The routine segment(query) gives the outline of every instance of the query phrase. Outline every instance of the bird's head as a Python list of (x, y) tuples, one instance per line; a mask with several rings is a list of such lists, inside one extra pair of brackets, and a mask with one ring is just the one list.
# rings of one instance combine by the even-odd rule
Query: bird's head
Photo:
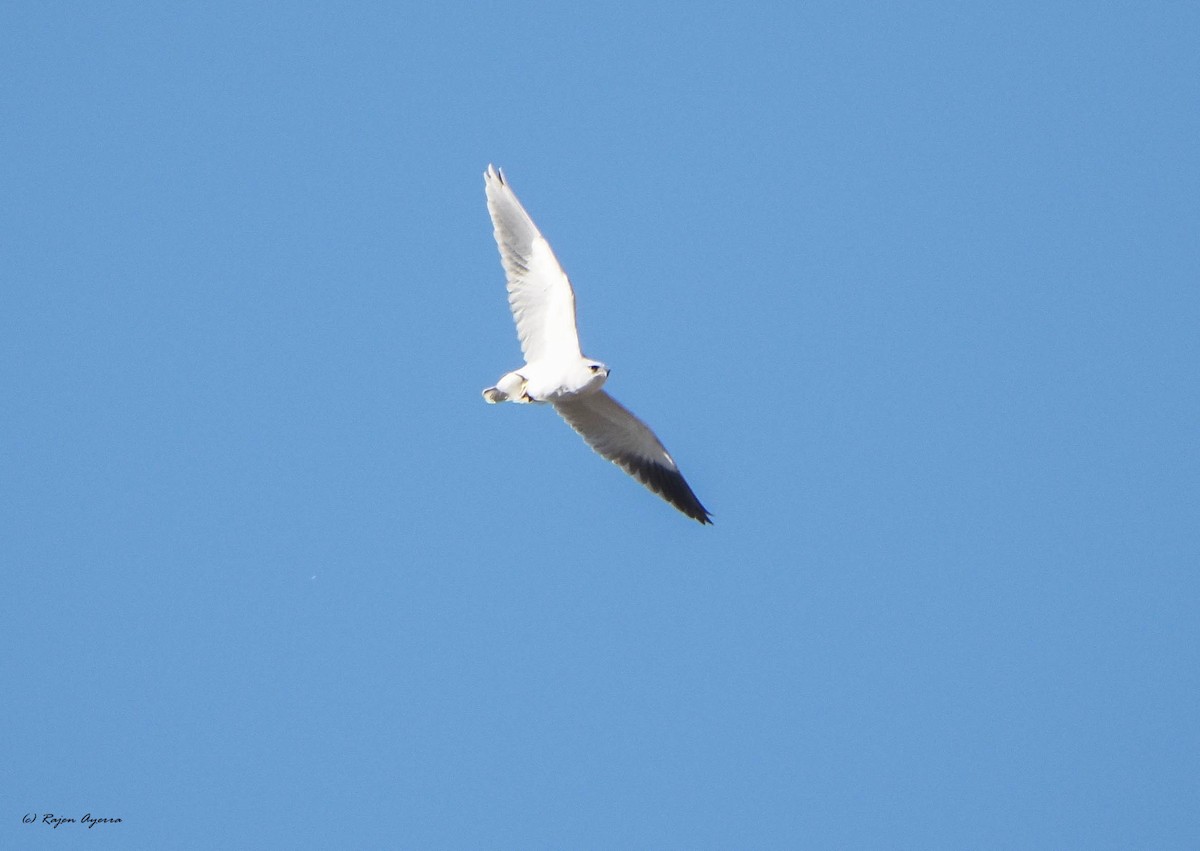
[(590, 376), (589, 385), (598, 389), (607, 379), (610, 372), (609, 368), (601, 362), (590, 360), (586, 362), (586, 367)]

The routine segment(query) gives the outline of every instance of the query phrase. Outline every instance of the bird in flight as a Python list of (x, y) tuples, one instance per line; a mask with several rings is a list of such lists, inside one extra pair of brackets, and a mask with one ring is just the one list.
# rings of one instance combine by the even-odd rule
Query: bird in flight
[(490, 165), (484, 175), (487, 203), (507, 280), (508, 297), (526, 365), (506, 374), (482, 393), (486, 402), (549, 403), (595, 451), (624, 470), (689, 517), (705, 525), (712, 522), (710, 513), (704, 508), (655, 433), (602, 389), (611, 371), (605, 364), (582, 355), (576, 327), (574, 291), (549, 245), (507, 183), (502, 172)]

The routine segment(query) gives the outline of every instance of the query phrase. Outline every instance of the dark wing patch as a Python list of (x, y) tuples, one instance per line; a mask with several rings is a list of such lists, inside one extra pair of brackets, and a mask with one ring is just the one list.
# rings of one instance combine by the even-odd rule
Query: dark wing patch
[(633, 455), (622, 455), (611, 459), (617, 464), (655, 493), (660, 495), (683, 513), (703, 524), (712, 524), (711, 515), (700, 502), (678, 469), (671, 469), (644, 458)]

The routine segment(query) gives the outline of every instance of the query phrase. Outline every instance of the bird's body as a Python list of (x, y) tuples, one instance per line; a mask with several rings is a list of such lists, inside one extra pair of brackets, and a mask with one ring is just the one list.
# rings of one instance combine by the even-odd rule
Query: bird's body
[(495, 385), (482, 391), (486, 402), (549, 403), (597, 452), (614, 462), (688, 516), (706, 525), (712, 519), (681, 475), (675, 463), (651, 430), (602, 390), (611, 370), (604, 364), (583, 356), (576, 331), (574, 291), (551, 249), (498, 170), (490, 166), (484, 177), (488, 207), (506, 275), (509, 300), (526, 364), (500, 378)]
[[(581, 357), (576, 362), (564, 362), (543, 359), (527, 363), (522, 367), (503, 376), (494, 387), (484, 391), (485, 399), (490, 402), (511, 401), (527, 403), (554, 403), (598, 391), (607, 380), (608, 369), (592, 370), (594, 362)], [(500, 392), (489, 395), (490, 390)]]

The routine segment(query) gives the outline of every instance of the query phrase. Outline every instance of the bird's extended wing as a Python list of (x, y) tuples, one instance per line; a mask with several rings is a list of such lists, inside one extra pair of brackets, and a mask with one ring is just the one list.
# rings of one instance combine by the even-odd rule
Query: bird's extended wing
[(526, 362), (547, 359), (576, 359), (582, 356), (576, 328), (574, 296), (569, 280), (556, 259), (549, 245), (504, 179), (502, 172), (490, 165), (485, 175), (487, 204), (494, 226), (494, 233), (506, 274), (510, 305)]
[(709, 513), (699, 501), (663, 445), (648, 427), (606, 393), (598, 392), (556, 403), (554, 407), (573, 429), (577, 431), (592, 448), (604, 457), (612, 461), (685, 514), (703, 524), (712, 522)]

